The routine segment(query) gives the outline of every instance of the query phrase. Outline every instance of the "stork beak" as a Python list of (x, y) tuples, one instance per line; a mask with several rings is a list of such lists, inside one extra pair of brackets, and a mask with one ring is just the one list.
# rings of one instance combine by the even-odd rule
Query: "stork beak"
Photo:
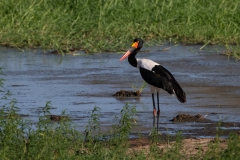
[(132, 52), (132, 51), (136, 49), (136, 48), (133, 47), (129, 49), (123, 56), (120, 60), (121, 61), (128, 57)]

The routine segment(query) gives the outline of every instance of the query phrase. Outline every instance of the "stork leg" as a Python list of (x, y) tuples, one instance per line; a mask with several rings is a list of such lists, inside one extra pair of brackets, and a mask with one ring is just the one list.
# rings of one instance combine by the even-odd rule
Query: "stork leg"
[(157, 115), (160, 115), (160, 111), (159, 98), (159, 92), (157, 92), (157, 102), (158, 108)]
[(154, 94), (155, 93), (152, 93), (152, 97), (153, 107), (153, 114), (155, 118), (157, 114), (157, 113), (155, 105)]
[(159, 124), (160, 114), (160, 110), (159, 97), (159, 92), (157, 90), (157, 103), (158, 107), (157, 116), (157, 130), (158, 132)]
[(153, 107), (153, 128), (155, 125), (155, 120), (157, 113), (155, 105), (154, 94), (155, 93), (152, 93), (152, 97)]

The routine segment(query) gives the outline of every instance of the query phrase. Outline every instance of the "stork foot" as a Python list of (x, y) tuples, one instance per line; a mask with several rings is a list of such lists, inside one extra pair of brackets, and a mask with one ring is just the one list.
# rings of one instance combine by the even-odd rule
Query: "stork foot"
[[(154, 117), (156, 117), (157, 113), (156, 109), (154, 107), (153, 112)], [(160, 112), (159, 111), (159, 113), (160, 113)]]

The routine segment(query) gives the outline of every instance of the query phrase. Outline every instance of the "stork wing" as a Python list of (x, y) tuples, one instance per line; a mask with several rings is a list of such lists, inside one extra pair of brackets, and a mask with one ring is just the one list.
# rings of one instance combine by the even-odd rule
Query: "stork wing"
[(170, 94), (173, 94), (173, 90), (172, 81), (174, 81), (175, 80), (171, 73), (165, 69), (165, 68), (160, 65), (157, 65), (153, 67), (151, 71), (144, 68), (140, 67), (140, 72), (143, 79), (149, 84), (156, 87), (161, 88), (165, 90)]
[(170, 72), (162, 66), (161, 65), (157, 65), (152, 68), (152, 71), (142, 68), (140, 68), (140, 72), (144, 80), (148, 83), (156, 87), (162, 88), (170, 94), (176, 93), (175, 94), (179, 101), (183, 103), (186, 102), (186, 94)]

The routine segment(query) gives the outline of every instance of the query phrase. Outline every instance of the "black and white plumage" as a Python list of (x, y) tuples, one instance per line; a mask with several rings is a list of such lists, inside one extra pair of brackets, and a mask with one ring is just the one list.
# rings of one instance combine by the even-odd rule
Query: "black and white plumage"
[[(177, 99), (182, 103), (186, 102), (186, 95), (185, 93), (172, 74), (165, 68), (161, 65), (151, 60), (147, 59), (139, 59), (135, 57), (138, 52), (139, 52), (143, 45), (143, 41), (141, 38), (137, 38), (133, 41), (132, 46), (124, 55), (120, 60), (121, 61), (128, 57), (128, 60), (131, 65), (138, 68), (143, 79), (149, 84), (152, 95), (153, 107), (153, 112), (154, 118), (157, 114), (159, 118), (160, 113), (159, 100), (159, 93), (160, 89), (162, 89), (166, 91), (170, 94), (172, 95), (176, 95)], [(157, 91), (157, 97), (158, 111), (156, 111), (154, 96), (155, 91), (156, 93)]]

